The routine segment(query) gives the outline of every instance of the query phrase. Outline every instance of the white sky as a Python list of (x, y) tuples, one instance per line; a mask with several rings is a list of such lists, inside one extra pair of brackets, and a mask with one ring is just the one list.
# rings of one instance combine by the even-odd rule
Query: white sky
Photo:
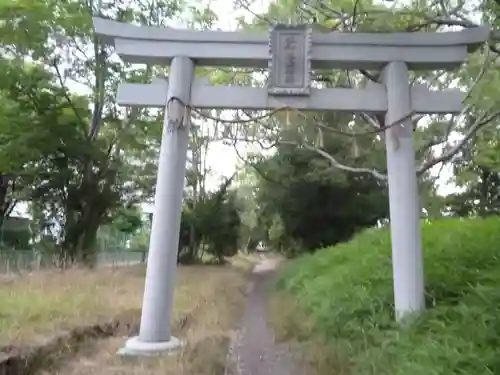
[[(231, 176), (242, 163), (239, 159), (237, 154), (233, 146), (224, 145), (222, 142), (212, 142), (207, 153), (207, 158), (206, 162), (207, 168), (213, 170), (213, 174), (207, 177), (206, 187), (210, 188), (216, 188), (220, 183), (222, 178)], [(204, 0), (203, 3), (210, 6), (213, 11), (218, 15), (218, 21), (214, 26), (214, 28), (228, 31), (237, 29), (237, 19), (242, 16), (246, 17), (248, 21), (253, 17), (251, 13), (245, 10), (235, 9), (235, 0)], [(249, 7), (252, 12), (258, 14), (266, 11), (270, 0), (257, 0)], [(238, 146), (238, 152), (241, 156), (245, 157), (248, 151), (255, 148), (243, 145)], [(144, 204), (142, 209), (146, 212), (153, 212), (153, 204)]]
[[(213, 142), (210, 146), (207, 158), (207, 166), (215, 170), (216, 173), (207, 184), (209, 186), (218, 186), (221, 177), (230, 177), (234, 172), (238, 164), (242, 164), (241, 163), (233, 147), (224, 145), (220, 142)], [(236, 18), (243, 16), (247, 17), (249, 21), (253, 15), (245, 10), (235, 10), (235, 0), (213, 0), (203, 2), (209, 4), (213, 11), (218, 15), (219, 19), (214, 28), (219, 28), (223, 30), (236, 30)], [(269, 3), (269, 0), (257, 0), (250, 8), (252, 12), (259, 14), (266, 11)], [(237, 152), (244, 157), (247, 152), (247, 147), (239, 147)]]

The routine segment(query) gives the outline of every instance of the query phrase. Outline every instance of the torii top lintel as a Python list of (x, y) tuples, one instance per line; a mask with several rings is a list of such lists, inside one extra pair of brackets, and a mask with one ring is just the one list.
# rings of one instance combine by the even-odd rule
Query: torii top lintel
[[(311, 54), (311, 69), (377, 69), (391, 61), (405, 61), (412, 70), (431, 69), (449, 69), (460, 65), (466, 58), (468, 53), (476, 49), (489, 38), (490, 27), (482, 26), (455, 32), (432, 33), (428, 32), (400, 33), (312, 33)], [(267, 68), (270, 57), (269, 48), (269, 36), (264, 33), (250, 32), (205, 31), (183, 30), (159, 27), (139, 26), (93, 17), (94, 31), (104, 42), (115, 45), (117, 54), (126, 62), (160, 65), (168, 65), (175, 56), (186, 56), (195, 60), (198, 65), (209, 66), (225, 66)]]

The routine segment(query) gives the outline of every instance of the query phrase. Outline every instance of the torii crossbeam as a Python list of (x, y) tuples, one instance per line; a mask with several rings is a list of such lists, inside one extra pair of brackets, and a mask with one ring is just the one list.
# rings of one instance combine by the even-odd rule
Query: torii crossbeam
[[(385, 129), (387, 159), (396, 317), (400, 319), (410, 312), (418, 312), (425, 308), (420, 226), (420, 210), (411, 119), (411, 113), (461, 113), (464, 94), (458, 90), (434, 92), (422, 85), (409, 85), (409, 70), (450, 69), (458, 67), (468, 55), (487, 40), (490, 30), (486, 27), (476, 27), (457, 32), (435, 33), (313, 33), (307, 25), (276, 25), (269, 34), (246, 32), (198, 31), (153, 27), (140, 27), (94, 17), (94, 31), (104, 42), (114, 45), (117, 53), (125, 62), (170, 65), (169, 80), (156, 79), (150, 84), (119, 84), (117, 103), (128, 106), (163, 107), (167, 110), (162, 137), (145, 287), (139, 336), (128, 340), (121, 354), (147, 354), (177, 349), (182, 343), (171, 335), (170, 325), (182, 203), (188, 145), (189, 119), (184, 118), (186, 107), (230, 109), (274, 109), (284, 107), (306, 110), (327, 110), (384, 114), (386, 124), (398, 124)], [(212, 86), (208, 81), (194, 80), (194, 65), (269, 68), (270, 77), (268, 88)], [(360, 89), (311, 89), (311, 69), (382, 69), (382, 81)]]

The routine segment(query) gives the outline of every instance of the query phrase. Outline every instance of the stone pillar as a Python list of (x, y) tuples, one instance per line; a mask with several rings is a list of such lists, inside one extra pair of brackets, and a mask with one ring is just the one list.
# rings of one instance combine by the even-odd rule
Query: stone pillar
[(189, 116), (184, 106), (173, 98), (178, 98), (185, 103), (190, 103), (190, 93), (194, 75), (194, 64), (192, 60), (186, 57), (177, 57), (172, 60), (169, 76), (168, 95), (159, 159), (154, 209), (149, 247), (146, 276), (139, 336), (129, 339), (124, 348), (120, 350), (119, 354), (130, 355), (150, 355), (160, 352), (176, 350), (181, 346), (181, 341), (171, 336), (171, 326), (175, 276), (183, 195), (183, 191), (185, 183), (186, 165), (189, 136)]
[[(390, 216), (395, 307), (397, 321), (412, 312), (419, 312), (425, 310), (424, 289), (423, 262), (421, 246), (420, 211), (415, 154), (413, 142), (413, 128), (411, 118), (408, 118), (399, 125), (386, 129), (385, 134), (389, 191)], [(384, 68), (383, 77), (387, 92), (388, 108), (385, 119), (386, 126), (391, 124), (408, 115), (412, 111), (408, 67), (404, 62), (396, 61), (390, 63)]]

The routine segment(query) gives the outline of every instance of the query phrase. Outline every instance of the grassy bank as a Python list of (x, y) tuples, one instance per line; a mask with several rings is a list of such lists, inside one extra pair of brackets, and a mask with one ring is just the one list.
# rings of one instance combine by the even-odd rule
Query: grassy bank
[(293, 261), (284, 269), (277, 286), (278, 292), (272, 303), (274, 321), (279, 337), (283, 340), (297, 341), (312, 372), (321, 374), (388, 375), (473, 374), (477, 375), (500, 374), (500, 231), (500, 218), (461, 220), (450, 219), (426, 223), (423, 227), (423, 245), (425, 256), (426, 296), (429, 309), (412, 327), (402, 331), (393, 322), (393, 297), (389, 231), (373, 229), (364, 232), (348, 242)]
[(229, 267), (207, 267), (213, 272), (204, 272), (199, 268), (203, 275), (193, 277), (197, 284), (197, 299), (195, 308), (190, 312), (188, 318), (182, 325), (175, 328), (173, 333), (184, 340), (187, 344), (178, 355), (172, 356), (167, 355), (149, 358), (124, 358), (116, 355), (117, 350), (124, 345), (124, 337), (112, 337), (101, 340), (89, 342), (78, 354), (61, 365), (49, 369), (45, 374), (70, 375), (154, 375), (158, 374), (175, 375), (207, 375), (224, 374), (228, 350), (232, 337), (234, 328), (240, 320), (245, 300), (244, 294), (246, 283), (245, 275), (241, 270)]
[[(247, 276), (256, 261), (253, 257), (239, 255), (234, 257), (224, 266), (203, 265), (181, 266), (177, 270), (173, 330), (174, 334), (187, 342), (180, 355), (160, 357), (142, 361), (132, 361), (117, 357), (116, 352), (125, 342), (122, 331), (117, 331), (115, 337), (108, 335), (97, 336), (92, 334), (77, 341), (74, 348), (55, 348), (60, 354), (55, 353), (45, 366), (52, 364), (45, 373), (40, 365), (38, 374), (55, 373), (62, 375), (95, 374), (150, 374), (158, 373), (192, 375), (200, 375), (222, 373), (225, 365), (228, 346), (244, 305)], [(39, 271), (17, 277), (0, 280), (0, 346), (10, 353), (24, 351), (33, 344), (45, 342), (59, 333), (106, 322), (115, 319), (121, 324), (128, 326), (132, 323), (137, 327), (144, 284), (145, 269), (143, 265), (113, 269), (108, 268), (86, 269), (71, 269), (63, 272), (56, 270)]]
[[(75, 327), (95, 324), (128, 312), (139, 316), (143, 291), (145, 270), (144, 266), (134, 266), (115, 269), (99, 268), (94, 270), (74, 269), (63, 272), (55, 270), (40, 271), (17, 278), (0, 282), (0, 345), (22, 345), (46, 339), (48, 335)], [(177, 275), (175, 299), (175, 316), (177, 317), (189, 312), (195, 308), (201, 298), (217, 283), (221, 281), (219, 277), (221, 267), (211, 266), (195, 266), (191, 267), (180, 267)]]

